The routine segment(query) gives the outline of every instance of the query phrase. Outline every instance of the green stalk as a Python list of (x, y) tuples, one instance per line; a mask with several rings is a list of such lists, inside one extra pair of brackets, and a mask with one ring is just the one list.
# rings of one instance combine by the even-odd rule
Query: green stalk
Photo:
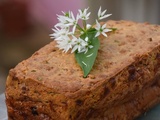
[(81, 28), (79, 24), (76, 25), (79, 30), (85, 32), (84, 29)]
[(83, 24), (85, 31), (86, 29), (86, 20), (83, 20)]

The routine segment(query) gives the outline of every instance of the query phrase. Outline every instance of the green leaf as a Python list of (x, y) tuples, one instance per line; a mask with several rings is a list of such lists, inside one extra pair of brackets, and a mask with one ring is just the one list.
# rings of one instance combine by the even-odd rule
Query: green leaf
[(87, 76), (91, 70), (94, 64), (95, 60), (97, 56), (98, 51), (100, 44), (100, 43), (97, 37), (95, 37), (96, 33), (96, 30), (94, 29), (90, 29), (90, 30), (85, 33), (86, 34), (81, 35), (81, 38), (84, 39), (87, 37), (89, 38), (89, 42), (91, 46), (92, 44), (93, 48), (90, 49), (86, 52), (88, 53), (78, 53), (76, 50), (75, 55), (76, 60), (81, 67), (83, 71), (84, 75), (84, 77), (88, 77)]

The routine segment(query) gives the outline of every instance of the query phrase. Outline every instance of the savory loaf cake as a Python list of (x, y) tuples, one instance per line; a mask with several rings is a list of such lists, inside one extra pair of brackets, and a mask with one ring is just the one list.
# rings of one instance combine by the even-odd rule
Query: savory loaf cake
[[(54, 41), (37, 51), (28, 59), (21, 62), (14, 68), (10, 70), (6, 84), (6, 101), (9, 120), (90, 120), (130, 120), (135, 118), (153, 106), (160, 102), (160, 26), (146, 23), (137, 23), (129, 21), (108, 21), (107, 24), (109, 28), (116, 28), (117, 30), (109, 33), (107, 38), (100, 36), (100, 42), (101, 42), (97, 58), (92, 70), (86, 79), (83, 76), (82, 70), (76, 62), (73, 54), (66, 54), (59, 50), (55, 47), (56, 43)], [(129, 112), (130, 108), (134, 111)]]

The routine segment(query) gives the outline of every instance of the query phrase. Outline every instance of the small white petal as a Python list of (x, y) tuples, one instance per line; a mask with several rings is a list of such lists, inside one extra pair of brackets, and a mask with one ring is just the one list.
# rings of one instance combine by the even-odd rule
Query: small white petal
[(98, 37), (100, 34), (100, 32), (97, 32), (95, 36), (96, 37)]
[(71, 52), (72, 53), (76, 51), (78, 47), (79, 46), (74, 46)]
[(101, 13), (101, 5), (98, 11), (98, 17), (100, 17)]
[(105, 14), (107, 10), (104, 10), (101, 14), (101, 16), (105, 16), (103, 15)]
[(106, 38), (107, 36), (107, 34), (103, 32), (102, 33)]
[(102, 31), (104, 32), (108, 32), (113, 31), (111, 29), (107, 29), (107, 28)]
[(71, 13), (71, 17), (74, 21), (75, 19), (75, 18), (73, 14), (73, 12), (69, 12)]
[(101, 28), (104, 29), (106, 28), (106, 24), (103, 24)]
[(92, 48), (95, 46), (90, 45), (87, 47)]
[(96, 20), (96, 25), (95, 29), (99, 31), (100, 27), (101, 27), (100, 23)]
[(85, 40), (87, 43), (89, 38), (87, 37), (86, 37)]
[(88, 23), (86, 26), (87, 29), (90, 29), (91, 27), (90, 23), (89, 25)]
[(107, 14), (107, 15), (100, 17), (99, 20), (105, 19), (106, 18), (112, 15), (113, 14)]
[(74, 25), (72, 31), (73, 35), (74, 34), (76, 29), (76, 25)]

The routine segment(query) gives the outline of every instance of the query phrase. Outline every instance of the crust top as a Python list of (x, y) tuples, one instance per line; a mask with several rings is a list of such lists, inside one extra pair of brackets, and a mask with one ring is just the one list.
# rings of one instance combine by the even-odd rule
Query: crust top
[(156, 25), (151, 25), (147, 23), (137, 23), (129, 21), (108, 21), (107, 24), (108, 28), (117, 28), (117, 30), (109, 33), (107, 38), (101, 36), (99, 37), (100, 43), (100, 47), (96, 61), (90, 73), (87, 78), (83, 78), (83, 74), (81, 69), (75, 60), (74, 54), (64, 53), (54, 46), (56, 45), (55, 41), (54, 41), (45, 46), (33, 54), (29, 59), (25, 60), (18, 64), (15, 68), (10, 71), (10, 76), (14, 76), (21, 80), (27, 79), (31, 79), (41, 83), (46, 86), (54, 89), (58, 92), (62, 92), (67, 94), (67, 92), (75, 92), (81, 90), (93, 89), (98, 86), (103, 82), (109, 79), (115, 75), (123, 69), (132, 63), (136, 61), (137, 58), (141, 58), (141, 56), (145, 55), (156, 47), (160, 45), (160, 26)]

